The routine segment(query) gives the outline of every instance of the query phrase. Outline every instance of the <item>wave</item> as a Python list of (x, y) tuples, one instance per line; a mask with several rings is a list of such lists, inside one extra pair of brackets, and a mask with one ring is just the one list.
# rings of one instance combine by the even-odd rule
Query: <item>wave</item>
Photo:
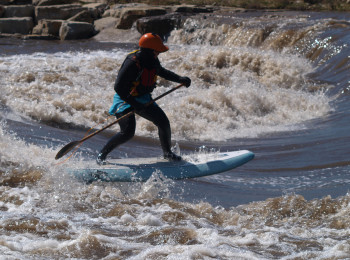
[[(179, 91), (163, 99), (158, 102), (168, 114), (174, 130), (174, 137), (181, 140), (204, 140), (221, 141), (239, 137), (253, 137), (266, 132), (289, 130), (306, 120), (324, 116), (331, 110), (329, 98), (323, 93), (329, 86), (313, 82), (306, 75), (314, 70), (306, 59), (293, 55), (280, 54), (270, 51), (260, 51), (249, 48), (235, 48), (199, 46), (185, 47), (173, 46), (172, 50), (161, 58), (163, 65), (179, 74), (190, 76), (194, 82), (189, 89)], [(119, 49), (109, 51), (73, 52), (49, 54), (39, 53), (3, 57), (0, 70), (6, 80), (2, 89), (4, 94), (1, 98), (1, 103), (18, 113), (47, 124), (58, 125), (71, 125), (89, 127), (105, 122), (113, 95), (113, 83), (126, 52)], [(154, 126), (141, 119), (136, 132), (142, 135), (155, 137)], [(159, 95), (171, 87), (170, 83), (161, 80), (153, 95)], [(223, 133), (217, 136), (218, 129)]]
[(337, 85), (336, 90), (331, 92), (331, 94), (340, 93), (347, 87), (348, 79), (347, 71), (350, 67), (348, 42), (350, 25), (348, 15), (339, 13), (335, 15), (327, 13), (265, 12), (258, 12), (254, 14), (224, 14), (221, 16), (189, 18), (184, 24), (184, 27), (173, 32), (170, 38), (171, 42), (179, 44), (192, 45), (218, 46), (235, 47), (248, 47), (265, 51), (273, 51), (278, 53), (300, 55), (310, 61), (313, 66), (317, 69), (317, 73), (313, 74), (312, 78)]
[[(65, 181), (52, 190), (50, 185), (35, 188), (21, 187), (9, 189), (0, 185), (2, 202), (1, 207), (3, 214), (0, 222), (0, 226), (5, 232), (0, 239), (2, 255), (20, 258), (37, 256), (58, 258), (69, 257), (84, 259), (108, 259), (118, 257), (130, 259), (175, 258), (190, 259), (194, 257), (263, 259), (280, 258), (302, 258), (347, 257), (350, 249), (347, 242), (349, 234), (349, 194), (333, 200), (330, 196), (308, 201), (299, 195), (287, 195), (230, 208), (214, 207), (207, 203), (188, 203), (169, 199), (163, 191), (169, 189), (170, 183), (161, 183), (156, 177), (139, 186), (105, 185), (84, 186)], [(21, 239), (16, 238), (20, 233)]]

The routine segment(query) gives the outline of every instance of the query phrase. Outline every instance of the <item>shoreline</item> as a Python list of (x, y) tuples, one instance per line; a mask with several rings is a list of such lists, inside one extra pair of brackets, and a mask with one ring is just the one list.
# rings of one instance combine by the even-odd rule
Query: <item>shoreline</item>
[[(231, 8), (227, 8), (223, 7), (212, 13), (197, 13), (188, 16), (184, 15), (185, 19), (190, 18), (197, 19), (203, 19), (207, 22), (211, 21), (212, 23), (216, 23), (217, 25), (230, 24), (234, 23), (234, 19), (245, 16), (246, 18), (250, 17), (271, 16), (287, 16), (292, 13), (297, 12), (301, 14), (316, 13), (322, 14), (329, 13), (341, 13), (343, 12), (331, 11), (306, 11), (290, 10), (268, 9), (253, 9)], [(137, 41), (142, 34), (138, 31), (135, 25), (129, 29), (118, 29), (113, 26), (107, 26), (99, 31), (98, 33), (90, 38), (84, 39), (77, 39), (74, 41), (82, 41), (80, 40), (88, 41), (125, 43)], [(0, 33), (0, 39), (16, 39), (24, 41), (30, 40), (47, 41), (53, 41), (64, 42), (64, 40), (56, 39), (58, 38), (51, 35), (48, 35), (18, 34)], [(175, 28), (180, 30), (181, 28)]]
[[(141, 34), (152, 31), (166, 38), (174, 29), (181, 29), (186, 19), (191, 18), (209, 20), (219, 25), (224, 24), (238, 16), (254, 16), (254, 13), (279, 15), (290, 12), (309, 13), (345, 12), (350, 10), (350, 0), (336, 0), (333, 5), (323, 4), (329, 0), (300, 0), (296, 1), (276, 0), (270, 0), (253, 4), (250, 0), (244, 2), (233, 0), (222, 1), (218, 7), (213, 0), (196, 1), (193, 5), (191, 0), (178, 1), (174, 0), (165, 0), (160, 4), (155, 0), (141, 0), (137, 3), (128, 4), (125, 0), (110, 0), (103, 4), (97, 3), (81, 4), (77, 12), (77, 4), (65, 5), (39, 6), (29, 5), (23, 6), (7, 5), (8, 8), (22, 8), (21, 12), (32, 13), (30, 17), (19, 17), (6, 13), (6, 6), (2, 5), (2, 14), (0, 14), (3, 30), (0, 26), (0, 38), (13, 38), (23, 40), (72, 40), (93, 39), (99, 41), (133, 41)], [(61, 16), (45, 14), (41, 10), (50, 10), (55, 8), (61, 12)], [(17, 30), (9, 29), (9, 19), (13, 19), (12, 23), (16, 22)], [(29, 27), (26, 32), (22, 32), (23, 26)], [(63, 12), (70, 8), (70, 12), (68, 16)], [(342, 10), (336, 3), (342, 2)], [(310, 4), (304, 2), (320, 2), (317, 4)], [(158, 27), (162, 27), (162, 33), (158, 32)], [(66, 16), (70, 18), (62, 18), (62, 14)], [(42, 14), (39, 18), (38, 13)]]

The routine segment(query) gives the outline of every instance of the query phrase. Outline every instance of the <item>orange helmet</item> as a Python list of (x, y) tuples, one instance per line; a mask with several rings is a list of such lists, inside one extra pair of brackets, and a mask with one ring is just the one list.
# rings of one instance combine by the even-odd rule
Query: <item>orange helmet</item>
[(159, 35), (151, 33), (146, 33), (140, 38), (139, 43), (139, 47), (144, 48), (152, 49), (158, 52), (165, 52), (169, 50), (168, 46), (164, 45), (162, 40)]

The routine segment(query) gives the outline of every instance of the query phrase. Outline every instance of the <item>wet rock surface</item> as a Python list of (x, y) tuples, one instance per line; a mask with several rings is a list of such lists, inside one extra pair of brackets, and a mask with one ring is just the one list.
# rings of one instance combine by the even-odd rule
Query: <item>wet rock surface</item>
[(52, 0), (13, 1), (1, 0), (0, 5), (0, 37), (16, 37), (26, 39), (58, 39), (62, 40), (79, 39), (86, 39), (101, 34), (95, 38), (105, 40), (119, 38), (121, 34), (126, 35), (130, 35), (130, 29), (135, 28), (141, 34), (148, 32), (159, 33), (164, 39), (173, 30), (181, 27), (184, 21), (187, 17), (201, 13), (213, 13), (213, 7), (198, 7), (186, 5), (178, 6), (151, 6), (143, 4), (123, 4), (109, 5), (105, 3), (90, 1), (86, 3), (77, 2), (73, 0), (66, 0), (62, 1)]

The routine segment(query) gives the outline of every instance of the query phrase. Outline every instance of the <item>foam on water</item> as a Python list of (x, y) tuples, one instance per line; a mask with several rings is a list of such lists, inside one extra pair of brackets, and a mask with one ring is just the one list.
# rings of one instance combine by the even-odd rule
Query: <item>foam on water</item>
[[(117, 60), (109, 59), (106, 52), (97, 52), (90, 56), (83, 53), (58, 53), (49, 55), (41, 53), (36, 53), (32, 55), (19, 55), (9, 57), (2, 63), (10, 67), (10, 72), (6, 76), (8, 83), (4, 87), (6, 93), (2, 98), (2, 102), (11, 108), (21, 113), (41, 121), (51, 123), (70, 123), (78, 125), (90, 125), (94, 122), (99, 122), (103, 120), (106, 100), (110, 100), (113, 93), (112, 82), (114, 74), (110, 71), (115, 67), (121, 66)], [(100, 82), (102, 78), (105, 82)]]
[[(161, 173), (155, 173), (148, 182), (135, 184), (99, 183), (88, 185), (78, 182), (65, 173), (65, 165), (54, 166), (53, 156), (57, 152), (49, 148), (27, 144), (6, 130), (6, 125), (2, 124), (0, 131), (1, 179), (0, 194), (2, 215), (0, 219), (0, 253), (7, 258), (32, 259), (62, 258), (97, 259), (111, 259), (116, 258), (135, 259), (164, 258), (168, 259), (219, 258), (230, 259), (237, 258), (260, 259), (318, 258), (335, 257), (344, 258), (350, 254), (350, 245), (348, 241), (350, 223), (348, 218), (350, 201), (349, 195), (333, 199), (329, 196), (307, 202), (301, 195), (287, 195), (230, 208), (214, 207), (207, 203), (189, 203), (173, 200), (171, 189), (175, 182), (161, 178)], [(215, 152), (202, 148), (196, 156), (200, 159)], [(281, 185), (282, 178), (275, 177), (265, 181)], [(72, 160), (69, 164), (80, 164), (79, 160)], [(16, 174), (20, 176), (22, 181), (15, 181)], [(27, 155), (18, 158), (18, 151)], [(41, 173), (33, 177), (33, 171)], [(253, 178), (250, 185), (254, 185)], [(234, 181), (240, 182), (239, 178)]]
[[(306, 120), (323, 116), (330, 111), (329, 100), (323, 93), (325, 86), (310, 81), (306, 75), (314, 70), (306, 59), (293, 55), (284, 55), (271, 51), (260, 51), (248, 48), (221, 48), (205, 46), (194, 46), (183, 48), (174, 45), (170, 51), (160, 56), (163, 66), (178, 73), (192, 78), (192, 86), (188, 89), (184, 88), (158, 101), (169, 116), (175, 138), (183, 140), (204, 140), (221, 141), (239, 137), (252, 137), (271, 131), (289, 130)], [(126, 55), (125, 51), (116, 49), (109, 51), (73, 52), (48, 54), (40, 53), (2, 57), (0, 64), (0, 70), (6, 79), (2, 88), (4, 93), (1, 97), (1, 102), (14, 111), (34, 119), (51, 124), (70, 124), (90, 127), (103, 122), (108, 116), (107, 112), (111, 104), (114, 92), (113, 85), (119, 68)], [(155, 127), (151, 123), (141, 119), (138, 124), (137, 135), (156, 137)], [(169, 82), (160, 79), (159, 86), (154, 92), (154, 98), (173, 86)], [(215, 134), (220, 130), (220, 135)]]
[(12, 209), (5, 211), (0, 221), (0, 226), (4, 231), (0, 236), (0, 251), (7, 257), (49, 258), (114, 259), (112, 258), (136, 259), (164, 258), (169, 259), (217, 258), (230, 259), (237, 258), (260, 259), (269, 259), (273, 258), (286, 259), (298, 257), (303, 258), (347, 257), (350, 252), (350, 246), (346, 239), (349, 235), (349, 195), (333, 200), (329, 196), (319, 200), (307, 201), (300, 196), (291, 195), (248, 204), (226, 210), (220, 207), (214, 208), (206, 203), (193, 204), (174, 201), (166, 198), (158, 198), (150, 196), (142, 198), (123, 197), (119, 191), (120, 187), (108, 185), (83, 186), (76, 184), (69, 194), (54, 192), (54, 196), (39, 189), (31, 189), (27, 187), (9, 189), (1, 186), (3, 206)]
[[(171, 189), (175, 182), (161, 178), (161, 173), (156, 173), (145, 183), (131, 184), (119, 183), (96, 183), (92, 186), (77, 182), (65, 173), (65, 165), (53, 166), (54, 150), (25, 143), (5, 130), (7, 126), (3, 124), (0, 129), (1, 180), (0, 193), (2, 215), (0, 219), (0, 253), (7, 258), (32, 259), (62, 258), (97, 259), (111, 259), (115, 258), (134, 259), (164, 258), (169, 259), (217, 258), (230, 259), (238, 258), (259, 259), (268, 259), (275, 258), (286, 259), (298, 257), (304, 259), (308, 258), (347, 257), (350, 252), (350, 245), (348, 241), (350, 223), (348, 218), (350, 207), (349, 195), (333, 199), (329, 196), (307, 202), (301, 195), (287, 195), (230, 208), (214, 207), (207, 203), (189, 203), (173, 200)], [(200, 159), (215, 152), (202, 148), (196, 155)], [(265, 180), (269, 183), (288, 182), (296, 180), (287, 180), (277, 177)], [(35, 171), (41, 171), (37, 178), (33, 178), (29, 173)], [(16, 175), (21, 175), (22, 182), (14, 181)], [(18, 157), (18, 151), (26, 154), (23, 159)], [(68, 164), (80, 164), (79, 160), (73, 160)], [(254, 185), (253, 178), (250, 185)], [(239, 177), (235, 181), (240, 182)]]
[(11, 135), (3, 128), (7, 127), (3, 124), (0, 125), (0, 183), (3, 185), (8, 185), (12, 186), (21, 183), (28, 183), (35, 182), (41, 178), (43, 173), (46, 169), (42, 167), (49, 161), (53, 161), (52, 159), (53, 153), (43, 153), (41, 148), (34, 145), (28, 145), (23, 141)]

